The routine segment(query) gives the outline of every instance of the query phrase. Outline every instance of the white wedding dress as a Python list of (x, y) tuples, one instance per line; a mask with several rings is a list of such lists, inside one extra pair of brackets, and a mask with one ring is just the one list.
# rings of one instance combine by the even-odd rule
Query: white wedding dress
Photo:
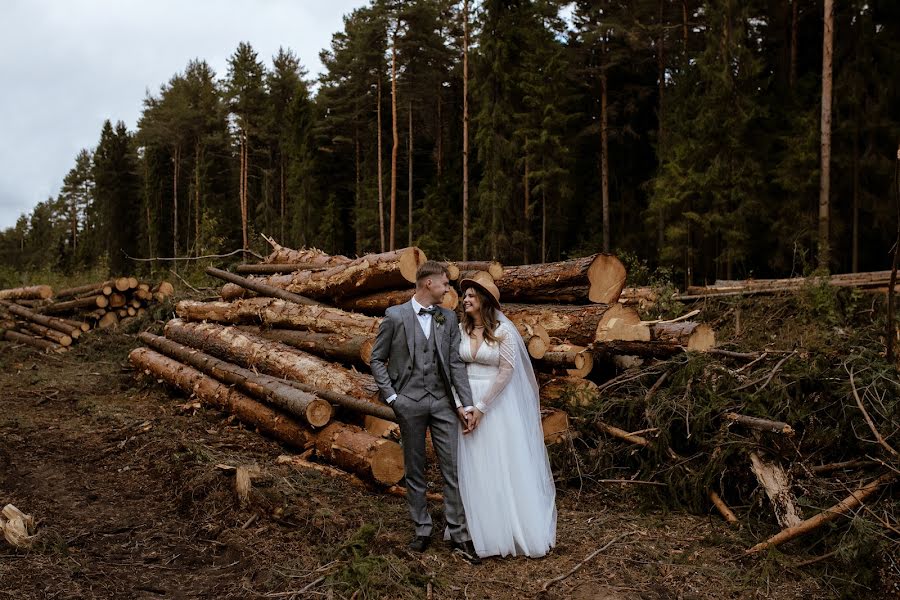
[(459, 484), (470, 535), (479, 556), (543, 556), (556, 544), (556, 492), (542, 431), (537, 383), (522, 339), (515, 326), (500, 312), (500, 321), (496, 331), (499, 342), (481, 344), (473, 356), (472, 349), (473, 340), (461, 329), (460, 357), (466, 364), (473, 402), (484, 415), (478, 427), (469, 435), (459, 434), (458, 464)]

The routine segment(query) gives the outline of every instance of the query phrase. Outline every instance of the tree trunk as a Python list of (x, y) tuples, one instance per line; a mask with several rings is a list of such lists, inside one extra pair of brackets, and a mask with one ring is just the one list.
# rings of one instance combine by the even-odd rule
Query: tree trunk
[(462, 192), (463, 204), (462, 261), (468, 260), (468, 237), (469, 197), (468, 164), (469, 146), (468, 131), (469, 127), (468, 102), (468, 54), (469, 40), (468, 36), (469, 18), (468, 8), (470, 0), (464, 0), (462, 14), (464, 35), (463, 40), (463, 149), (462, 153), (463, 171), (463, 188)]
[(593, 354), (583, 346), (577, 346), (569, 344), (558, 344), (548, 348), (543, 357), (534, 363), (536, 367), (549, 372), (562, 374), (569, 377), (580, 378), (586, 377), (593, 368)]
[(503, 265), (496, 261), (462, 261), (454, 263), (459, 271), (457, 279), (462, 279), (473, 275), (475, 271), (483, 271), (488, 273), (495, 281), (499, 279), (503, 276), (504, 270)]
[(524, 225), (523, 229), (526, 234), (523, 243), (523, 264), (528, 264), (529, 260), (528, 247), (528, 241), (530, 229), (530, 192), (528, 150), (528, 141), (526, 138), (525, 143), (524, 170), (523, 184), (524, 190), (524, 202), (523, 213)]
[(797, 76), (797, 64), (799, 37), (799, 0), (792, 0), (792, 14), (791, 31), (790, 54), (789, 79), (789, 87), (792, 91), (795, 88)]
[(380, 250), (382, 253), (386, 251), (385, 238), (384, 213), (383, 191), (382, 178), (383, 174), (382, 153), (382, 123), (381, 112), (382, 112), (381, 83), (380, 74), (377, 83), (377, 141), (378, 146), (377, 151), (377, 165), (378, 171), (377, 175), (378, 195), (379, 228), (380, 242)]
[(626, 275), (625, 267), (617, 257), (606, 254), (597, 254), (587, 257), (554, 263), (504, 267), (502, 276), (496, 280), (503, 301), (564, 303), (565, 302), (592, 302), (611, 304), (616, 303), (624, 287)]
[(178, 181), (180, 162), (180, 145), (176, 145), (174, 149), (173, 186), (173, 270), (177, 271), (178, 245)]
[[(608, 254), (610, 247), (610, 226), (609, 203), (608, 145), (608, 121), (607, 98), (607, 78), (605, 70), (605, 59), (600, 78), (601, 86), (601, 163), (600, 167), (601, 173), (601, 187), (603, 242), (603, 252)], [(605, 55), (605, 43), (602, 50)]]
[(409, 100), (408, 105), (409, 116), (408, 135), (408, 246), (413, 246), (413, 158), (414, 152), (412, 103)]
[[(254, 280), (267, 285), (287, 290), (296, 294), (329, 302), (338, 301), (342, 298), (368, 294), (380, 290), (405, 287), (414, 282), (417, 269), (427, 259), (419, 248), (411, 247), (381, 254), (366, 255), (344, 265), (339, 265), (323, 271), (301, 271)], [(244, 292), (225, 285), (222, 292), (225, 299), (242, 296)]]
[[(354, 134), (355, 146), (355, 204), (358, 212), (361, 207), (361, 186), (360, 163), (360, 145), (358, 127), (357, 127)], [(355, 246), (356, 253), (359, 254), (362, 250), (362, 223), (360, 219), (356, 219), (355, 226), (356, 235)]]
[[(359, 296), (343, 300), (338, 303), (339, 308), (374, 316), (383, 316), (387, 308), (405, 303), (411, 299), (415, 292), (414, 288), (399, 290), (390, 290), (363, 296)], [(444, 308), (455, 311), (459, 303), (458, 293), (452, 287), (443, 297), (441, 304)]]
[[(71, 288), (67, 288), (59, 291), (55, 294), (56, 299), (63, 299), (69, 297), (77, 297), (88, 293), (92, 295), (103, 294), (109, 295), (112, 291), (112, 287), (115, 282), (111, 280), (104, 282), (87, 284)], [(108, 293), (104, 289), (109, 289)], [(3, 292), (0, 293), (1, 298)]]
[(76, 340), (80, 335), (81, 331), (80, 327), (74, 327), (57, 318), (51, 317), (36, 313), (24, 307), (3, 301), (1, 303), (7, 311), (19, 317), (56, 330), (69, 336)]
[(43, 307), (40, 311), (45, 314), (55, 314), (68, 312), (83, 309), (104, 308), (109, 305), (109, 301), (106, 296), (98, 295), (69, 301), (59, 302)]
[(542, 186), (542, 221), (541, 244), (541, 259), (542, 263), (547, 263), (547, 212), (546, 191)]
[(8, 300), (29, 299), (47, 299), (53, 296), (52, 287), (45, 285), (32, 286), (0, 290), (0, 299)]
[(373, 377), (341, 366), (277, 342), (233, 328), (211, 323), (189, 323), (176, 319), (168, 322), (165, 329), (166, 337), (179, 343), (190, 346), (224, 360), (277, 377), (281, 377), (301, 382), (319, 389), (328, 390), (360, 399), (382, 406)]
[(389, 251), (395, 250), (396, 218), (397, 182), (397, 162), (399, 146), (399, 139), (397, 117), (396, 54), (396, 30), (392, 38), (391, 53), (391, 86), (392, 138), (393, 140), (391, 162), (391, 188), (390, 211), (389, 244)]
[(570, 431), (568, 416), (566, 412), (556, 409), (541, 409), (542, 430), (545, 444), (550, 445), (563, 441), (567, 438)]
[(830, 178), (831, 144), (833, 50), (834, 28), (834, 19), (833, 0), (824, 0), (824, 18), (821, 117), (821, 152), (818, 243), (819, 247), (818, 264), (820, 268), (828, 270), (830, 266)]
[(859, 208), (860, 188), (859, 165), (859, 134), (860, 136), (859, 118), (857, 114), (853, 143), (853, 162), (852, 166), (853, 174), (853, 198), (852, 221), (852, 231), (851, 272), (858, 273), (859, 243)]
[(34, 322), (27, 321), (18, 325), (19, 329), (25, 330), (58, 344), (64, 347), (71, 346), (73, 340), (70, 336), (59, 331)]
[(437, 103), (436, 128), (436, 177), (439, 182), (442, 178), (443, 158), (443, 138), (442, 115), (442, 92), (443, 82), (439, 82), (436, 95)]
[(259, 298), (251, 298), (232, 302), (200, 302), (187, 300), (178, 302), (176, 306), (176, 312), (180, 318), (195, 321), (208, 321), (226, 324), (252, 324), (275, 328), (284, 328), (305, 329), (322, 333), (332, 333), (368, 336), (376, 334), (381, 320), (376, 318), (332, 308), (300, 305), (279, 299)]
[(263, 433), (290, 445), (302, 449), (312, 446), (315, 441), (314, 435), (289, 416), (267, 406), (193, 368), (146, 348), (136, 348), (129, 355), (129, 360), (137, 369), (178, 388), (186, 394), (196, 396), (201, 402), (217, 409), (237, 416), (239, 420)]
[(368, 368), (375, 339), (374, 335), (365, 336), (330, 333), (321, 333), (301, 330), (279, 329), (264, 329), (254, 326), (239, 326), (240, 330), (268, 339), (276, 341), (324, 358)]
[(244, 264), (236, 265), (235, 270), (237, 273), (247, 275), (267, 275), (291, 273), (302, 270), (324, 270), (325, 267), (318, 266), (311, 263), (282, 263), (268, 264), (264, 263), (256, 264)]
[(215, 358), (194, 349), (159, 336), (144, 332), (138, 336), (141, 341), (157, 351), (194, 368), (257, 399), (276, 406), (313, 427), (324, 427), (332, 418), (332, 409), (329, 403), (313, 395), (290, 386), (278, 379), (267, 375), (262, 375)]
[(283, 153), (280, 157), (280, 218), (281, 222), (280, 233), (281, 239), (285, 240), (284, 226), (286, 218), (286, 200), (284, 154)]
[(317, 435), (316, 444), (316, 451), (318, 455), (343, 469), (384, 485), (394, 485), (402, 479), (404, 474), (403, 454), (399, 444), (376, 436), (356, 426), (334, 422)]

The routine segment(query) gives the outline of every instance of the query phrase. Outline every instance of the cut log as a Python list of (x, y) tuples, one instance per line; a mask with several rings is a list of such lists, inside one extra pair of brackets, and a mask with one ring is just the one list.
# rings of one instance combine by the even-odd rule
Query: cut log
[[(348, 263), (332, 267), (323, 271), (301, 271), (290, 274), (272, 276), (255, 280), (270, 286), (283, 289), (304, 296), (325, 301), (335, 301), (342, 298), (368, 294), (381, 290), (405, 287), (414, 282), (417, 269), (427, 259), (419, 248), (411, 247), (385, 253), (365, 255)], [(224, 299), (230, 299), (229, 294), (238, 293), (232, 287), (224, 286), (222, 292)]]
[(36, 335), (44, 338), (65, 347), (71, 346), (73, 340), (70, 336), (57, 330), (29, 321), (24, 321), (17, 327), (24, 332), (28, 331)]
[(54, 352), (64, 352), (66, 348), (56, 343), (17, 331), (9, 329), (0, 329), (0, 339), (4, 339), (9, 342), (25, 344), (45, 351)]
[(658, 323), (650, 325), (651, 337), (652, 341), (671, 344), (680, 346), (690, 351), (704, 352), (715, 346), (715, 334), (712, 328), (705, 324), (689, 321), (670, 323)]
[(457, 281), (460, 277), (460, 268), (456, 263), (452, 262), (444, 262), (443, 265), (448, 271), (448, 279), (451, 281)]
[(103, 308), (109, 305), (109, 301), (107, 297), (102, 295), (95, 296), (60, 302), (53, 303), (42, 308), (41, 312), (45, 314), (56, 314), (69, 312), (86, 309)]
[(151, 290), (155, 299), (160, 302), (164, 302), (168, 298), (174, 295), (174, 286), (167, 281), (162, 281)]
[(109, 296), (109, 308), (117, 309), (125, 306), (126, 302), (126, 298), (124, 294), (115, 292)]
[(162, 337), (145, 332), (139, 335), (140, 340), (155, 350), (191, 366), (202, 372), (238, 389), (248, 395), (276, 406), (313, 427), (322, 427), (328, 423), (332, 416), (332, 408), (328, 402), (308, 393), (289, 386), (284, 382), (271, 376), (258, 374), (238, 366), (226, 362)]
[(150, 292), (151, 288), (151, 284), (144, 282), (140, 282), (137, 287), (138, 292), (139, 291)]
[(549, 336), (559, 341), (582, 346), (587, 346), (594, 342), (606, 327), (606, 313), (611, 310), (616, 312), (625, 311), (635, 311), (617, 304), (610, 306), (602, 304), (594, 304), (578, 306), (566, 305), (540, 305), (506, 304), (502, 307), (505, 314), (521, 331), (522, 327), (540, 325)]
[[(261, 280), (242, 277), (214, 267), (206, 267), (205, 273), (228, 282), (222, 289), (222, 299), (230, 299), (236, 297), (243, 297), (243, 292), (248, 290), (260, 296), (278, 298), (299, 304), (310, 305), (320, 305), (324, 303), (285, 290), (268, 284)], [(234, 294), (225, 289), (234, 287), (239, 288)]]
[(245, 275), (267, 275), (291, 273), (302, 270), (324, 270), (327, 266), (318, 265), (311, 263), (273, 263), (271, 264), (263, 263), (257, 264), (242, 264), (235, 267), (235, 272)]
[(396, 423), (396, 416), (391, 407), (384, 403), (374, 403), (368, 400), (363, 400), (328, 390), (317, 388), (313, 386), (288, 379), (284, 379), (285, 383), (303, 391), (316, 395), (328, 401), (333, 405), (354, 413), (365, 416), (364, 422), (369, 422), (367, 417), (372, 417), (382, 423), (387, 422)]
[[(399, 290), (390, 290), (356, 297), (341, 299), (337, 305), (344, 310), (353, 311), (374, 316), (383, 316), (387, 308), (407, 302), (412, 298), (415, 292), (414, 288)], [(441, 306), (452, 311), (457, 309), (459, 302), (459, 296), (455, 289), (451, 288), (442, 299)]]
[(652, 335), (649, 326), (643, 323), (636, 309), (619, 304), (614, 304), (604, 315), (603, 321), (598, 328), (597, 341), (649, 341)]
[(8, 300), (29, 299), (47, 299), (54, 295), (51, 287), (46, 285), (38, 285), (32, 286), (0, 290), (0, 299)]
[(795, 503), (793, 495), (790, 490), (789, 479), (783, 468), (778, 464), (765, 461), (755, 452), (750, 452), (751, 468), (770, 500), (777, 520), (783, 529), (797, 526), (803, 521), (801, 514)]
[(279, 299), (261, 298), (250, 298), (233, 302), (213, 302), (181, 301), (176, 304), (176, 314), (184, 319), (196, 321), (211, 321), (220, 323), (264, 325), (268, 327), (305, 329), (322, 333), (335, 333), (368, 336), (377, 334), (381, 319), (328, 307), (299, 305)]
[(653, 288), (647, 287), (627, 287), (622, 290), (618, 302), (627, 305), (636, 306), (642, 309), (648, 308), (654, 306), (658, 300), (658, 293)]
[(612, 255), (604, 254), (596, 254), (588, 257), (558, 262), (504, 267), (502, 276), (495, 279), (503, 302), (595, 303), (608, 304), (616, 303), (624, 287), (626, 272), (624, 266), (619, 259)]
[(139, 284), (139, 283), (138, 279), (132, 276), (128, 276), (129, 289), (137, 289)]
[(540, 397), (541, 403), (554, 404), (565, 403), (575, 406), (589, 406), (598, 400), (600, 396), (599, 386), (594, 382), (580, 378), (538, 374), (540, 389)]
[(237, 329), (210, 323), (188, 323), (176, 319), (168, 322), (165, 329), (166, 337), (182, 344), (195, 348), (224, 360), (271, 375), (301, 382), (323, 390), (328, 390), (384, 406), (378, 398), (378, 391), (372, 376), (351, 370), (288, 346)]
[(128, 317), (132, 317), (136, 316), (137, 312), (137, 310), (133, 307), (129, 306), (126, 310)]
[(460, 261), (455, 263), (459, 271), (458, 279), (471, 278), (477, 271), (487, 272), (495, 281), (501, 278), (504, 272), (504, 268), (501, 263), (494, 261)]
[(118, 315), (114, 312), (107, 312), (98, 320), (97, 327), (99, 329), (115, 328), (119, 324), (119, 319)]
[(593, 355), (586, 347), (567, 344), (559, 344), (550, 347), (540, 361), (536, 361), (536, 366), (544, 368), (552, 372), (558, 370), (565, 371), (565, 374), (571, 377), (586, 377), (593, 368)]
[(75, 339), (80, 336), (81, 328), (77, 328), (70, 325), (62, 319), (47, 316), (40, 314), (21, 306), (3, 301), (0, 301), (1, 304), (11, 313), (22, 318), (41, 325), (54, 329)]
[(161, 379), (188, 394), (195, 396), (202, 402), (215, 408), (234, 415), (241, 421), (278, 440), (301, 449), (312, 446), (315, 440), (314, 435), (289, 416), (267, 406), (197, 370), (147, 348), (136, 348), (129, 355), (129, 361), (139, 370), (150, 374), (157, 379)]
[(541, 420), (545, 444), (550, 445), (563, 441), (568, 438), (570, 431), (568, 416), (566, 412), (556, 409), (546, 409), (541, 409)]
[[(64, 289), (57, 292), (55, 296), (58, 299), (72, 298), (82, 296), (86, 294), (93, 295), (105, 294), (108, 295), (112, 292), (113, 281), (107, 281), (105, 282), (91, 283), (80, 286)], [(109, 292), (104, 292), (105, 289), (109, 289)]]
[(385, 485), (393, 485), (398, 483), (404, 476), (403, 453), (398, 443), (374, 435), (357, 426), (334, 422), (317, 435), (316, 446), (317, 455), (343, 469), (375, 482)]
[(755, 553), (781, 544), (801, 536), (813, 530), (826, 523), (831, 521), (861, 505), (863, 501), (873, 494), (882, 486), (895, 480), (897, 476), (893, 471), (879, 477), (857, 490), (837, 504), (806, 520), (794, 526), (783, 530), (777, 534), (745, 551), (748, 554)]
[(375, 340), (375, 336), (359, 336), (284, 329), (262, 329), (252, 326), (240, 326), (239, 329), (269, 339), (281, 342), (309, 353), (329, 359), (351, 364), (368, 366), (370, 361), (372, 348)]
[(352, 262), (353, 260), (345, 256), (337, 255), (329, 255), (322, 251), (317, 249), (303, 249), (297, 250), (281, 246), (275, 242), (270, 238), (266, 238), (269, 243), (273, 246), (273, 250), (264, 261), (264, 264), (291, 263), (309, 264), (322, 267), (331, 267)]
[(91, 326), (83, 321), (75, 321), (71, 319), (58, 319), (73, 329), (79, 329), (83, 332), (91, 331)]
[(115, 290), (119, 292), (124, 292), (130, 289), (130, 281), (128, 277), (120, 277), (115, 279), (113, 285)]
[(786, 423), (748, 416), (731, 412), (724, 415), (724, 417), (734, 422), (757, 430), (781, 434), (789, 436), (793, 436), (795, 432), (793, 428)]
[(153, 299), (153, 293), (148, 290), (138, 289), (134, 291), (134, 298), (144, 302), (147, 302)]
[(121, 308), (115, 311), (115, 312), (119, 319), (122, 319), (128, 316), (128, 312), (126, 308)]

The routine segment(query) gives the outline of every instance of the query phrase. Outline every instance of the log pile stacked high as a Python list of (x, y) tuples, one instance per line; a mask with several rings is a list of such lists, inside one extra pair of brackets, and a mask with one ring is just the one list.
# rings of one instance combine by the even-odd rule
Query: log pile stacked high
[[(167, 324), (164, 339), (145, 334), (140, 338), (150, 347), (134, 350), (129, 358), (137, 368), (197, 396), (203, 402), (234, 413), (244, 421), (297, 448), (368, 481), (392, 487), (402, 476), (402, 454), (396, 440), (399, 434), (392, 409), (381, 401), (368, 367), (372, 348), (384, 311), (413, 297), (416, 270), (427, 258), (415, 247), (351, 259), (311, 250), (293, 250), (277, 246), (264, 263), (240, 266), (235, 274), (211, 268), (206, 272), (225, 281), (219, 302), (184, 301), (176, 303), (177, 318)], [(566, 402), (583, 403), (595, 398), (599, 387), (590, 378), (597, 362), (619, 353), (623, 343), (629, 353), (663, 357), (688, 349), (701, 351), (714, 346), (714, 335), (705, 325), (687, 322), (672, 324), (642, 322), (634, 309), (618, 302), (625, 280), (625, 269), (615, 256), (601, 254), (557, 263), (504, 267), (494, 262), (446, 263), (454, 285), (466, 276), (496, 279), (506, 313), (522, 334), (540, 379), (544, 432), (549, 444), (569, 435), (568, 416), (557, 407)], [(457, 311), (460, 292), (451, 288), (441, 305)], [(299, 396), (293, 401), (281, 396), (286, 386)]]
[(111, 280), (60, 290), (55, 293), (50, 286), (42, 285), (19, 288), (0, 290), (0, 340), (24, 344), (46, 351), (64, 352), (84, 333), (96, 328), (103, 329), (114, 327), (130, 318), (143, 315), (152, 303), (161, 302), (174, 294), (174, 287), (165, 281), (156, 285), (140, 281), (133, 277), (121, 277)]

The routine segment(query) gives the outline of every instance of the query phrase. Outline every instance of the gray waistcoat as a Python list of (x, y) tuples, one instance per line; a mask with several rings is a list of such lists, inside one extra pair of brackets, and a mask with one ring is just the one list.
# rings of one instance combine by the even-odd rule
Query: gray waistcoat
[(438, 357), (434, 324), (434, 316), (431, 320), (431, 329), (430, 336), (426, 338), (416, 315), (414, 327), (414, 352), (413, 369), (410, 379), (403, 389), (403, 394), (408, 398), (419, 401), (430, 395), (438, 400), (446, 397), (446, 391), (444, 383), (439, 371)]

